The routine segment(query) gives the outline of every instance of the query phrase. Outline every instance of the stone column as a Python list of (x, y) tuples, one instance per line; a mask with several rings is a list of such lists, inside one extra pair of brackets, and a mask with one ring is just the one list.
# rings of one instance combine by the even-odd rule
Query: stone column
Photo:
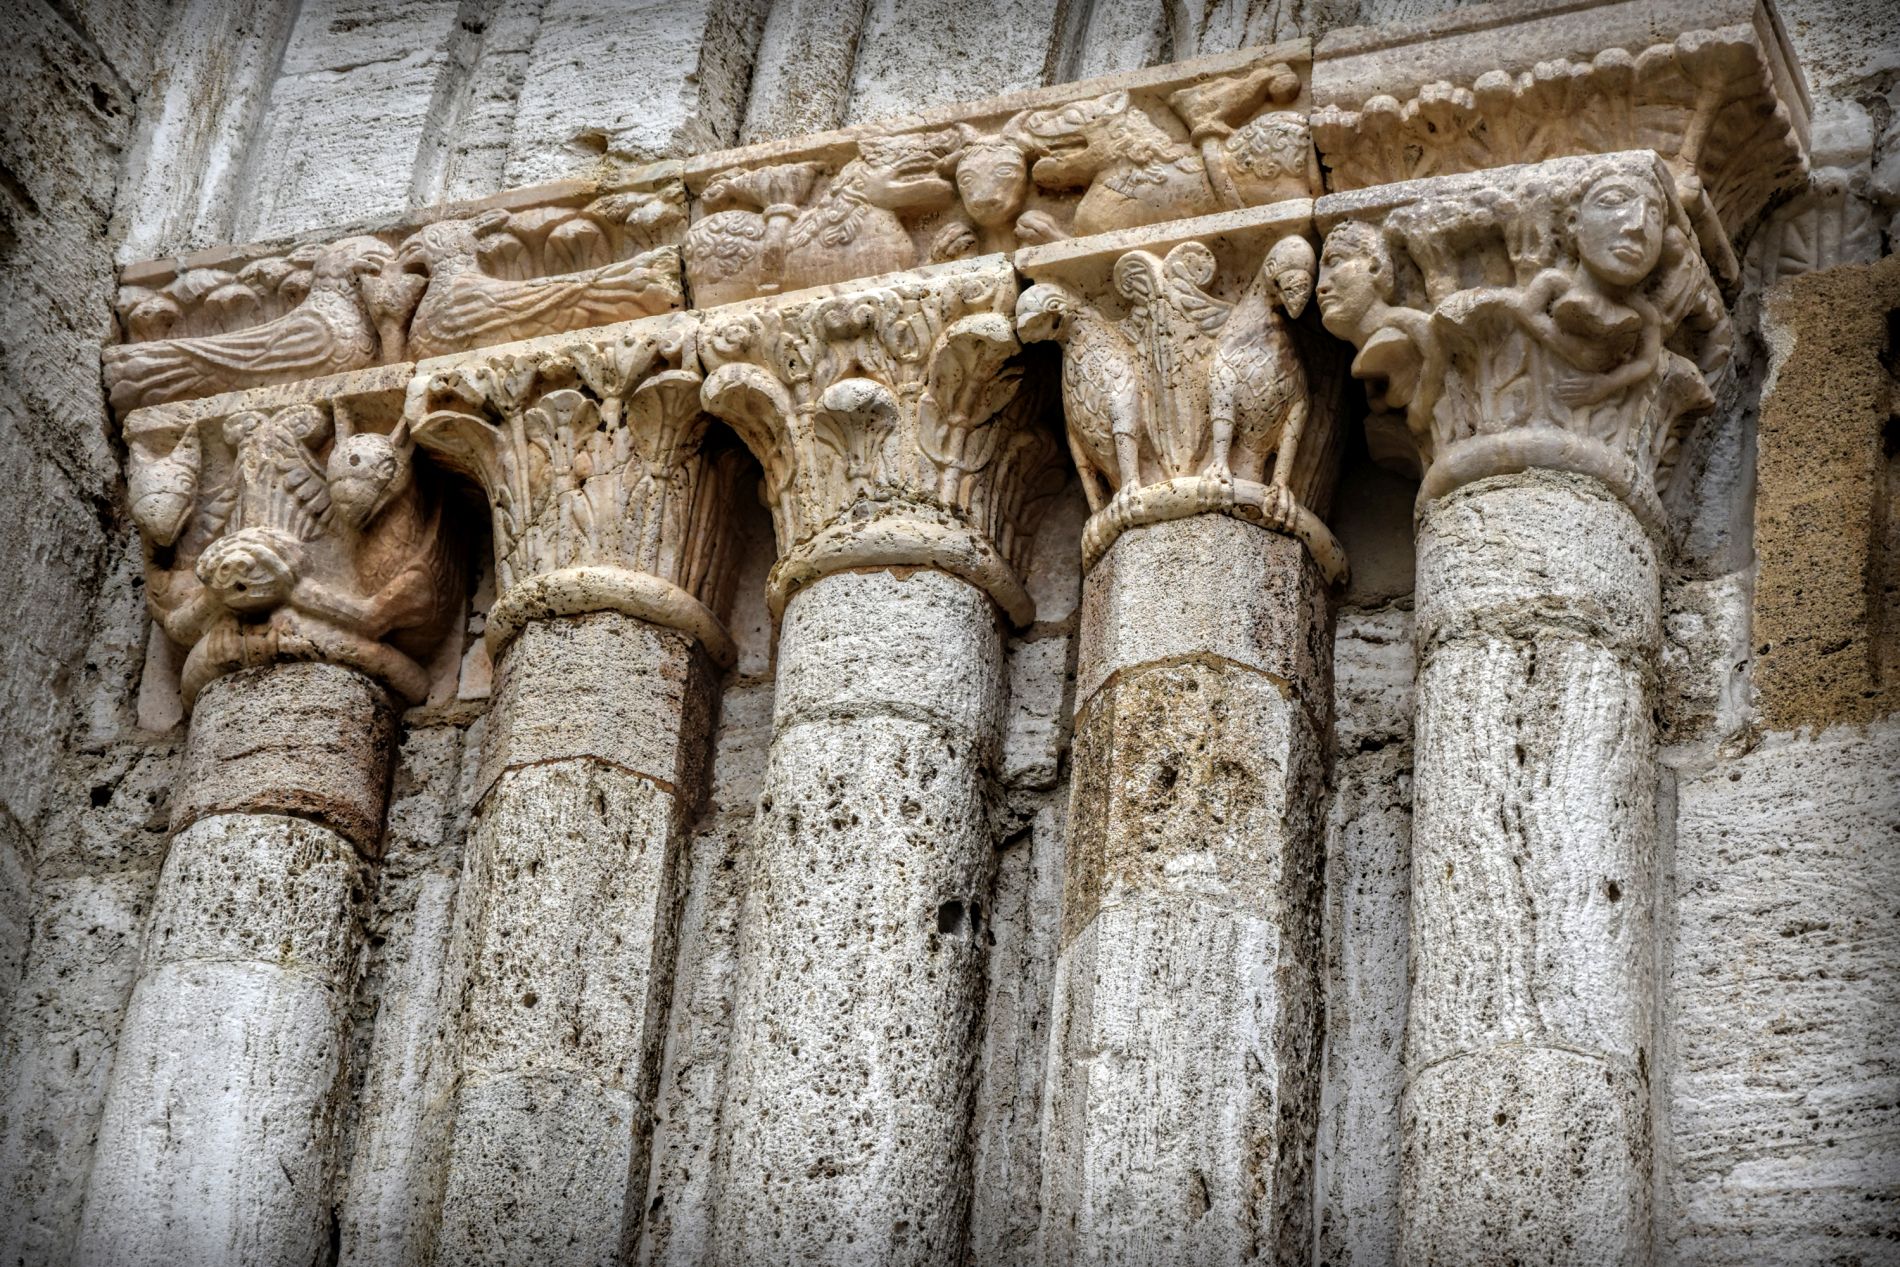
[(678, 847), (699, 800), (717, 670), (733, 662), (733, 644), (715, 613), (727, 590), (722, 520), (740, 451), (708, 451), (691, 319), (666, 316), (546, 350), (485, 355), (421, 366), (409, 407), (419, 442), (481, 481), (493, 509), (498, 596), (485, 632), (497, 669), (458, 912), (459, 993), (451, 1040), (457, 1070), (434, 1260), (445, 1263), (614, 1264), (639, 1233), (652, 1109), (673, 970)]
[(743, 917), (731, 1061), (720, 1125), (715, 1262), (939, 1263), (962, 1258), (969, 1200), (968, 1141), (980, 1040), (993, 850), (988, 811), (1003, 700), (1001, 618), (1026, 624), (1034, 610), (1018, 577), (1040, 505), (1061, 484), (1055, 442), (1012, 407), (1014, 274), (997, 258), (705, 313), (706, 405), (731, 422), (763, 461), (780, 549), (769, 596), (780, 619), (775, 727)]
[(1327, 326), (1361, 348), (1353, 372), (1371, 382), (1375, 407), (1402, 413), (1425, 470), (1418, 503), (1417, 714), (1412, 896), (1412, 992), (1405, 1058), (1402, 1257), (1409, 1263), (1647, 1263), (1650, 1253), (1652, 1013), (1657, 741), (1653, 722), (1665, 492), (1686, 418), (1713, 406), (1707, 379), (1727, 359), (1728, 322), (1673, 180), (1653, 155), (1643, 152), (1570, 159), (1335, 196), (1319, 204), (1328, 236), (1317, 290)]
[(1310, 1162), (1317, 1110), (1319, 882), (1331, 712), (1331, 625), (1327, 585), (1343, 578), (1344, 554), (1319, 519), (1338, 464), (1333, 390), (1310, 393), (1306, 361), (1329, 350), (1295, 325), (1313, 288), (1310, 200), (1021, 252), (1017, 265), (1037, 280), (1017, 308), (1022, 335), (1062, 346), (1065, 422), (1093, 513), (1083, 533), (1085, 576), (1075, 713), (1070, 831), (1045, 1123), (1042, 1256), (1047, 1263), (1300, 1263), (1311, 1258)]
[[(295, 390), (305, 403), (273, 403), (274, 392), (134, 412), (126, 421), (132, 511), (148, 542), (147, 592), (157, 621), (186, 648), (184, 698), (193, 708), (183, 776), (174, 799), (173, 833), (117, 1050), (83, 1214), (78, 1260), (90, 1264), (280, 1264), (299, 1267), (327, 1253), (333, 1132), (360, 949), (362, 904), (373, 881), (394, 740), (394, 703), (418, 703), (428, 683), (418, 657), (430, 654), (453, 624), (462, 599), (458, 571), (439, 531), (434, 500), (411, 470), (410, 449), (400, 425), (388, 430), (401, 394), (367, 390), (347, 379)], [(400, 380), (386, 371), (361, 376), (369, 388)]]

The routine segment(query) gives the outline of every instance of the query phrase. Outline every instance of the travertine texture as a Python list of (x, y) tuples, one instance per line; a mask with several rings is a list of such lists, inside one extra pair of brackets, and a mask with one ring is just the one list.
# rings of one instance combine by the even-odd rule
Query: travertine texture
[(1416, 796), (1412, 846), (1412, 985), (1407, 1027), (1402, 1253), (1415, 1262), (1501, 1263), (1549, 1255), (1562, 1262), (1647, 1262), (1650, 1232), (1650, 1097), (1656, 787), (1653, 659), (1661, 633), (1655, 551), (1627, 506), (1583, 478), (1532, 473), (1485, 479), (1428, 505), (1420, 518), (1419, 553)]
[(784, 1260), (812, 1263), (935, 1263), (960, 1257), (967, 1231), (970, 1124), (979, 1044), (993, 863), (990, 778), (1001, 719), (1002, 648), (996, 610), (981, 590), (935, 571), (838, 573), (817, 580), (793, 598), (781, 629), (775, 727), (742, 923), (730, 1074), (721, 1114), (715, 1252), (722, 1261)]
[[(1317, 1104), (1320, 828), (1323, 813), (1330, 618), (1323, 588), (1299, 541), (1221, 516), (1202, 515), (1128, 530), (1086, 581), (1062, 934), (1053, 1011), (1043, 1187), (1043, 1257), (1047, 1263), (1306, 1262), (1311, 1248), (1310, 1163)], [(1180, 583), (1192, 560), (1219, 561), (1203, 586)]]
[(638, 1235), (646, 1188), (646, 1155), (666, 1005), (671, 996), (679, 838), (697, 798), (709, 703), (704, 665), (690, 638), (613, 612), (530, 622), (503, 657), (457, 913), (461, 984), (454, 1023), (456, 1082), (436, 1245), (437, 1262), (611, 1264)]

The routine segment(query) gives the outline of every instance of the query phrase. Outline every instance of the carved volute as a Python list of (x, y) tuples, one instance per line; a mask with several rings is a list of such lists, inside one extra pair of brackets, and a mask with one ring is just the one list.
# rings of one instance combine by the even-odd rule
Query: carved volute
[(1309, 199), (1171, 225), (1157, 231), (1110, 234), (1020, 253), (1017, 266), (1037, 280), (1017, 304), (1017, 324), (1024, 340), (1055, 342), (1063, 351), (1062, 387), (1069, 442), (1092, 512), (1083, 540), (1084, 564), (1091, 567), (1127, 528), (1212, 511), (1235, 515), (1302, 538), (1329, 579), (1343, 579), (1346, 557), (1321, 520), (1338, 467), (1337, 366), (1323, 339), (1298, 325), (1313, 290), (1315, 263)]
[(717, 614), (729, 593), (730, 568), (723, 521), (744, 461), (737, 448), (708, 445), (707, 419), (700, 409), (696, 322), (677, 314), (582, 338), (422, 365), (410, 389), (407, 414), (418, 442), (482, 484), (492, 512), (498, 593), (487, 627), (491, 651), (497, 653), (528, 618), (613, 609), (692, 633), (718, 662), (730, 663), (734, 647)]
[(1662, 524), (1661, 504), (1688, 421), (1713, 407), (1712, 380), (1727, 363), (1731, 337), (1727, 313), (1666, 167), (1648, 151), (1567, 159), (1329, 197), (1319, 202), (1319, 218), (1330, 227), (1321, 258), (1317, 296), (1327, 328), (1359, 348), (1351, 372), (1366, 381), (1374, 409), (1401, 416), (1424, 472), (1422, 501), (1484, 476), (1540, 466), (1591, 475), (1612, 488), (1653, 528)]
[(1063, 480), (1053, 437), (1038, 424), (1035, 393), (1018, 391), (1021, 373), (1011, 315), (1018, 289), (1006, 261), (995, 259), (734, 305), (703, 313), (700, 352), (708, 371), (702, 395), (706, 408), (731, 424), (763, 464), (780, 554), (769, 589), (775, 611), (801, 583), (849, 567), (934, 566), (983, 588), (1018, 623), (1033, 619), (1033, 606), (1020, 580), (1037, 516)]
[(442, 532), (440, 500), (429, 473), (416, 466), (409, 429), (396, 417), (400, 378), (373, 372), (314, 384), (297, 393), (254, 392), (204, 403), (135, 411), (126, 421), (128, 494), (146, 545), (148, 602), (159, 625), (187, 653), (180, 684), (187, 707), (207, 682), (230, 670), (285, 661), (323, 661), (358, 669), (414, 704), (428, 692), (427, 663), (459, 615), (462, 595), (458, 553)]

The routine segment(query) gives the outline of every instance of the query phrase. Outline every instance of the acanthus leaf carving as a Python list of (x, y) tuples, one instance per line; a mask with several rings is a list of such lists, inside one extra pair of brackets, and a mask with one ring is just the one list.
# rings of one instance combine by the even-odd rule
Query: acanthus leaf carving
[(1331, 197), (1319, 203), (1321, 221), (1330, 224), (1317, 291), (1326, 327), (1359, 348), (1352, 373), (1367, 382), (1374, 409), (1402, 413), (1425, 473), (1422, 500), (1488, 474), (1542, 465), (1592, 475), (1624, 497), (1645, 522), (1659, 529), (1676, 452), (1689, 420), (1713, 407), (1712, 380), (1727, 363), (1731, 338), (1729, 318), (1668, 169), (1649, 151), (1567, 159)]
[(1024, 340), (1056, 342), (1063, 350), (1062, 386), (1070, 445), (1092, 513), (1083, 538), (1084, 566), (1094, 566), (1122, 532), (1139, 525), (1208, 512), (1229, 513), (1299, 537), (1331, 580), (1344, 579), (1345, 555), (1314, 509), (1324, 509), (1336, 467), (1337, 402), (1324, 344), (1297, 324), (1310, 297), (1315, 265), (1309, 234), (1311, 202), (1301, 201), (1168, 227), (1152, 236), (1126, 232), (1021, 254), (1018, 265), (1038, 281), (1021, 297), (1016, 316)]
[(127, 419), (127, 477), (134, 517), (145, 539), (148, 604), (167, 637), (187, 651), (179, 685), (187, 707), (208, 681), (233, 669), (294, 660), (321, 660), (357, 669), (379, 680), (407, 702), (420, 702), (430, 683), (424, 663), (451, 629), (462, 603), (460, 558), (442, 530), (440, 499), (431, 481), (417, 476), (409, 431), (399, 420), (383, 431), (376, 417), (392, 391), (378, 383), (357, 395), (347, 378), (285, 397), (239, 397), (207, 407), (177, 406), (137, 411)]
[(491, 647), (498, 652), (527, 618), (592, 610), (619, 610), (693, 633), (717, 661), (730, 662), (734, 647), (716, 614), (729, 595), (730, 558), (721, 524), (741, 474), (741, 453), (708, 445), (694, 322), (683, 315), (636, 323), (604, 337), (421, 365), (405, 407), (418, 443), (480, 483), (490, 502), (499, 593), (488, 624)]
[(1017, 342), (1009, 315), (1016, 293), (1013, 271), (999, 262), (951, 266), (705, 312), (701, 355), (709, 368), (702, 396), (706, 409), (730, 423), (764, 466), (780, 556), (770, 587), (775, 609), (799, 586), (840, 566), (940, 566), (984, 588), (1019, 623), (1034, 617), (1020, 578), (1033, 525), (1062, 480), (1054, 443), (1036, 416), (1037, 394), (1022, 391)]

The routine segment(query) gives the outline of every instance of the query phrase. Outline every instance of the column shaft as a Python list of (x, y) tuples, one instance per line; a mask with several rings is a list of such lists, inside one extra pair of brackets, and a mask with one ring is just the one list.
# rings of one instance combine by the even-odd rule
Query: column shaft
[(1626, 505), (1589, 477), (1535, 472), (1486, 478), (1426, 505), (1419, 524), (1416, 796), (1413, 833), (1412, 982), (1404, 1100), (1403, 1259), (1412, 1264), (1639, 1263), (1648, 1261), (1651, 1166), (1648, 1039), (1653, 995), (1651, 930), (1655, 831), (1654, 659), (1660, 641), (1658, 564), (1650, 540)]
[(379, 835), (391, 753), (391, 711), (384, 689), (348, 668), (308, 664), (242, 672), (213, 681), (197, 700), (168, 858), (161, 874), (141, 963), (116, 1053), (86, 1201), (78, 1257), (82, 1263), (305, 1267), (328, 1253), (335, 1117), (369, 870), (362, 853)]
[(1128, 530), (1085, 580), (1067, 877), (1053, 1029), (1043, 1208), (1045, 1262), (1127, 1263), (1305, 1262), (1310, 1256), (1309, 1163), (1317, 1108), (1318, 869), (1330, 707), (1330, 624), (1324, 583), (1300, 542), (1224, 515), (1201, 515)]
[(969, 1133), (980, 1038), (993, 851), (987, 808), (1002, 692), (1002, 640), (992, 599), (963, 581), (929, 568), (905, 576), (888, 571), (834, 573), (801, 588), (786, 607), (779, 644), (775, 733), (761, 802), (754, 868), (745, 900), (728, 1095), (722, 1113), (716, 1262), (934, 1264), (961, 1260), (968, 1205)]
[(459, 1077), (435, 1258), (443, 1263), (614, 1264), (639, 1228), (653, 1092), (672, 977), (678, 845), (697, 798), (712, 697), (710, 671), (690, 636), (624, 615), (603, 613), (530, 621), (505, 653), (485, 746), (479, 810), (471, 828), (456, 941), (464, 972), (457, 1035)]

